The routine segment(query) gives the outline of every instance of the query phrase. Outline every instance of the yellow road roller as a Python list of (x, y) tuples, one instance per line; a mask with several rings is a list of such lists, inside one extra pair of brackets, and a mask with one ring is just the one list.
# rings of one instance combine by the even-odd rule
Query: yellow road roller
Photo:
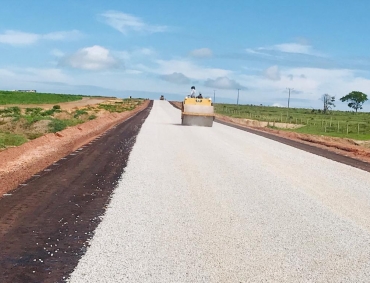
[(195, 126), (199, 126), (212, 127), (215, 116), (214, 113), (214, 107), (211, 98), (198, 98), (186, 97), (182, 103), (181, 116), (182, 121), (182, 125)]

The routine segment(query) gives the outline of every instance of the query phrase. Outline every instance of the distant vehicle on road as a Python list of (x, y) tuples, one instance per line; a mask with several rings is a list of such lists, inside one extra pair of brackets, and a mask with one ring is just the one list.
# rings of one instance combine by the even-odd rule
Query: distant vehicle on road
[(160, 100), (165, 100), (163, 95), (161, 95)]

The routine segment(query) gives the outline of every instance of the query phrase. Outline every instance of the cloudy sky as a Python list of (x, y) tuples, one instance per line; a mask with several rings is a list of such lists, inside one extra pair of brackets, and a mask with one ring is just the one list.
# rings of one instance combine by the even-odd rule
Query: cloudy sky
[[(296, 1), (286, 0), (189, 0), (185, 1), (163, 0), (107, 1), (63, 0), (2, 0), (0, 13), (0, 89), (36, 89), (40, 92), (77, 93), (94, 95), (135, 96), (158, 98), (161, 93), (169, 99), (180, 99), (189, 92), (192, 84), (204, 95), (213, 96), (216, 92), (216, 101), (235, 103), (239, 88), (241, 103), (286, 106), (288, 94), (287, 88), (294, 88), (291, 94), (291, 107), (321, 108), (320, 96), (325, 93), (336, 96), (337, 100), (353, 90), (361, 91), (370, 95), (370, 54), (368, 33), (370, 26), (370, 1), (323, 0), (319, 1), (305, 0)], [(337, 102), (337, 109), (347, 109), (345, 103)], [(370, 112), (370, 101), (364, 109)]]

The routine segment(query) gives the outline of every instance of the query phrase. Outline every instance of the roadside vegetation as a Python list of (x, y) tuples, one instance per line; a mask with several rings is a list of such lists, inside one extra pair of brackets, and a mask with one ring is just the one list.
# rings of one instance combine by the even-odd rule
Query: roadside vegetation
[[(224, 115), (236, 118), (249, 119), (268, 122), (270, 128), (277, 128), (277, 123), (285, 123), (302, 125), (302, 127), (295, 129), (289, 129), (289, 131), (300, 133), (319, 135), (323, 135), (335, 137), (350, 138), (360, 140), (370, 140), (370, 113), (347, 111), (328, 111), (325, 113), (320, 109), (313, 109), (291, 108), (248, 105), (215, 104), (215, 112)], [(279, 128), (284, 130), (284, 125)]]
[(84, 97), (81, 95), (71, 95), (63, 94), (41, 93), (20, 92), (12, 91), (0, 91), (0, 105), (15, 104), (55, 104), (64, 102), (77, 101), (82, 99)]
[[(39, 137), (47, 133), (53, 133), (61, 131), (68, 127), (77, 125), (96, 118), (106, 113), (121, 112), (133, 110), (134, 108), (143, 103), (144, 99), (113, 99), (101, 104), (77, 108), (68, 111), (63, 109), (59, 104), (52, 105), (47, 110), (39, 107), (22, 107), (22, 105), (8, 107), (4, 106), (0, 107), (0, 150), (12, 146), (18, 146), (28, 141)], [(46, 104), (49, 100), (44, 99), (40, 104)], [(68, 97), (60, 99), (63, 101), (68, 101)], [(25, 104), (31, 104), (30, 100)]]
[[(323, 104), (323, 109), (315, 109), (293, 108), (247, 105), (215, 104), (215, 111), (216, 113), (235, 118), (255, 120), (260, 121), (267, 122), (267, 127), (285, 130), (293, 132), (317, 135), (322, 135), (335, 137), (346, 138), (361, 140), (370, 140), (370, 113), (358, 112), (368, 99), (367, 95), (358, 91), (353, 91), (348, 94), (340, 98), (340, 102), (346, 102), (351, 111), (334, 111), (335, 106), (335, 97), (328, 94), (324, 94), (320, 97)], [(290, 124), (299, 125), (298, 127), (290, 127)]]
[(130, 111), (134, 109), (143, 102), (143, 99), (123, 99), (120, 101), (116, 101), (109, 103), (100, 104), (99, 107), (99, 109), (103, 109), (110, 112), (115, 112), (122, 113), (120, 112)]

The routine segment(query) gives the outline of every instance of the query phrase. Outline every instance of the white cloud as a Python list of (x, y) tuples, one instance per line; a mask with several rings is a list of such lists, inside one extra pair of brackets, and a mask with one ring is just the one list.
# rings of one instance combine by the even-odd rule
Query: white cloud
[[(257, 100), (253, 103), (260, 103), (269, 104), (275, 102), (285, 105), (288, 96), (287, 88), (294, 88), (294, 92), (290, 92), (292, 96), (291, 107), (321, 107), (320, 96), (324, 93), (336, 96), (337, 100), (341, 97), (354, 90), (359, 90), (370, 95), (370, 73), (359, 75), (357, 71), (346, 69), (301, 68), (279, 68), (280, 80), (267, 80), (265, 76), (249, 75), (240, 75), (238, 79), (248, 86), (253, 86), (254, 99)], [(337, 109), (346, 109), (346, 105), (342, 103), (337, 103)]]
[(132, 69), (128, 69), (124, 71), (126, 72), (124, 73), (135, 75), (142, 74), (142, 71)]
[(52, 55), (56, 57), (63, 57), (65, 55), (64, 52), (63, 52), (58, 49), (54, 49), (50, 52), (51, 54)]
[(8, 30), (1, 34), (0, 35), (0, 43), (3, 43), (13, 45), (28, 45), (36, 43), (40, 38), (40, 35), (33, 33), (27, 33), (18, 31)]
[(8, 77), (12, 76), (16, 76), (16, 72), (15, 74), (13, 71), (6, 69), (0, 69), (0, 76), (3, 77), (7, 76)]
[(313, 47), (309, 45), (297, 43), (282, 43), (284, 44), (279, 44), (268, 47), (261, 47), (257, 49), (260, 50), (269, 50), (282, 52), (287, 53), (301, 54), (317, 56), (324, 56), (323, 54), (313, 49)]
[(273, 103), (272, 106), (277, 107), (284, 107), (282, 104), (278, 103)]
[(12, 68), (4, 69), (0, 69), (0, 78), (6, 80), (6, 83), (13, 82), (17, 82), (13, 84), (13, 89), (18, 89), (17, 84), (20, 82), (24, 83), (37, 82), (69, 82), (71, 81), (71, 78), (63, 72), (63, 70), (56, 68), (16, 68)]
[(61, 31), (49, 33), (42, 36), (42, 38), (49, 40), (59, 41), (68, 40), (74, 40), (80, 38), (82, 34), (77, 30), (74, 30), (70, 31)]
[(152, 69), (148, 68), (144, 66), (140, 66), (143, 70), (160, 74), (164, 75), (167, 74), (175, 73), (175, 72), (184, 74), (186, 77), (197, 80), (205, 80), (209, 78), (214, 78), (227, 76), (233, 73), (229, 70), (214, 68), (210, 68), (199, 66), (187, 60), (157, 60), (158, 68)]
[(174, 72), (174, 73), (166, 75), (161, 75), (160, 78), (166, 81), (177, 84), (188, 84), (190, 83), (190, 79), (183, 74), (181, 73)]
[(245, 89), (247, 88), (243, 86), (234, 80), (232, 80), (227, 77), (219, 77), (213, 80), (211, 79), (209, 79), (203, 84), (207, 87), (221, 89)]
[(124, 60), (127, 61), (131, 59), (132, 55), (130, 52), (126, 51), (120, 51), (115, 53), (118, 58), (119, 56), (119, 58)]
[(272, 56), (269, 54), (258, 51), (255, 50), (250, 48), (248, 48), (244, 50), (246, 51), (246, 52), (253, 55), (269, 56)]
[(140, 59), (144, 57), (148, 57), (153, 56), (157, 53), (156, 52), (154, 49), (150, 48), (139, 48), (137, 49), (136, 49), (128, 51), (127, 50), (115, 52), (116, 56), (126, 61), (128, 61), (132, 59)]
[(29, 77), (25, 80), (33, 81), (31, 80), (38, 81), (59, 82), (67, 82), (71, 81), (71, 78), (63, 72), (63, 70), (56, 68), (27, 68), (20, 72), (25, 76)]
[(153, 49), (149, 48), (140, 48), (142, 49), (138, 49), (137, 52), (147, 56), (150, 56), (155, 54), (155, 51)]
[(116, 68), (120, 65), (118, 60), (112, 56), (109, 50), (101, 46), (95, 45), (95, 46), (83, 48), (79, 50), (75, 53), (71, 55), (66, 57), (62, 60), (62, 64), (69, 66), (73, 68), (89, 70), (100, 70)]
[[(280, 80), (280, 70), (279, 72), (278, 66), (271, 66), (264, 71), (264, 75), (267, 79), (275, 81), (278, 80)], [(291, 76), (293, 75), (288, 75)]]
[(309, 54), (313, 54), (312, 47), (313, 46), (299, 44), (297, 43), (286, 43), (284, 44), (279, 44), (274, 46), (274, 49), (278, 50), (282, 52), (291, 53)]
[(203, 58), (212, 57), (213, 55), (213, 53), (211, 49), (207, 48), (200, 48), (202, 49), (197, 49), (190, 52), (190, 56), (197, 58)]
[(126, 35), (129, 31), (142, 32), (155, 33), (160, 32), (164, 32), (168, 30), (168, 26), (151, 25), (144, 22), (141, 18), (128, 14), (117, 11), (107, 11), (101, 15), (106, 23), (107, 24), (122, 33)]
[(0, 35), (0, 43), (8, 44), (13, 45), (29, 45), (34, 44), (39, 41), (43, 39), (48, 40), (58, 41), (65, 40), (73, 40), (78, 38), (82, 35), (78, 30), (68, 31), (61, 31), (44, 34), (29, 33), (18, 31), (8, 30), (1, 34)]

